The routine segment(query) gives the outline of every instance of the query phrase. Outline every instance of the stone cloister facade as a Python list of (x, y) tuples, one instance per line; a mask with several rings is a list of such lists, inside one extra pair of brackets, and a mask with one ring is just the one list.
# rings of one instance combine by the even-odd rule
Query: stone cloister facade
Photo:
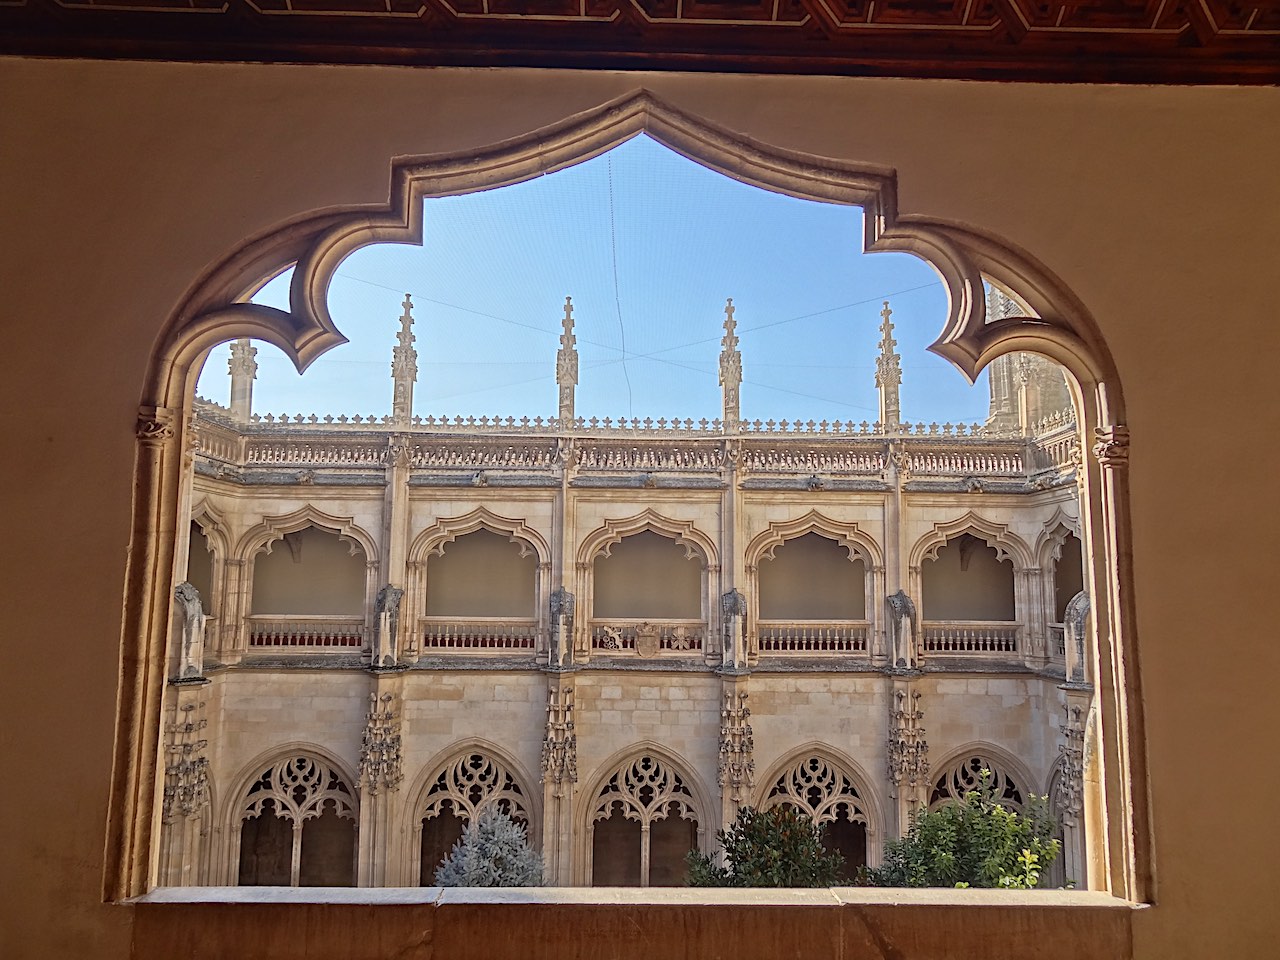
[[(985, 425), (909, 424), (900, 418), (901, 369), (886, 302), (876, 376), (881, 411), (877, 423), (743, 421), (738, 414), (742, 367), (730, 301), (721, 353), (722, 416), (714, 421), (602, 420), (574, 415), (577, 356), (569, 301), (556, 366), (560, 405), (555, 418), (448, 419), (411, 414), (417, 361), (408, 296), (392, 360), (393, 414), (381, 418), (256, 415), (252, 409), (255, 347), (233, 343), (229, 408), (197, 398), (178, 556), (164, 744), (161, 875), (165, 884), (430, 885), (435, 866), (478, 811), (495, 803), (526, 824), (553, 885), (669, 885), (682, 883), (685, 852), (715, 847), (715, 833), (744, 805), (790, 804), (812, 815), (851, 867), (874, 862), (914, 812), (959, 797), (987, 768), (1007, 805), (1047, 792), (1066, 844), (1055, 878), (1083, 886), (1082, 751), (1091, 690), (1082, 655), (1090, 601), (1083, 589), (1077, 481), (1079, 436), (1060, 369), (1018, 353), (993, 364), (991, 416)], [(988, 307), (998, 315), (1006, 301), (994, 290)]]

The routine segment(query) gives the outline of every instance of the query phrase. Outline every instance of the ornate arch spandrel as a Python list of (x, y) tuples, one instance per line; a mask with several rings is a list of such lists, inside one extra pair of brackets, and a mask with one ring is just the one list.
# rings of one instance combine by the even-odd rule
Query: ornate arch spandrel
[(1010, 560), (1013, 564), (1015, 572), (1030, 569), (1033, 565), (1031, 548), (1019, 536), (1011, 532), (1008, 525), (988, 520), (970, 510), (963, 516), (951, 521), (939, 522), (914, 545), (910, 554), (910, 566), (918, 569), (925, 560), (936, 560), (940, 549), (953, 539), (964, 534), (973, 535), (995, 550), (999, 561)]
[(359, 550), (363, 552), (367, 563), (377, 563), (379, 554), (377, 544), (372, 535), (353, 522), (354, 518), (327, 514), (309, 503), (286, 515), (268, 516), (241, 536), (235, 548), (234, 558), (246, 561), (252, 560), (259, 553), (270, 552), (275, 543), (288, 534), (315, 527), (325, 532), (332, 533), (349, 544), (349, 552), (354, 557)]
[(481, 506), (459, 517), (437, 518), (436, 522), (416, 535), (409, 548), (408, 555), (410, 562), (422, 562), (432, 555), (442, 556), (447, 545), (462, 536), (481, 530), (505, 537), (519, 548), (521, 558), (533, 554), (539, 563), (550, 563), (550, 547), (545, 537), (519, 519), (500, 516)]
[[(165, 642), (172, 591), (172, 565), (185, 426), (199, 365), (211, 346), (239, 337), (259, 338), (280, 348), (300, 370), (344, 339), (327, 310), (327, 288), (339, 262), (355, 248), (381, 240), (421, 243), (423, 198), (478, 191), (530, 179), (594, 157), (641, 132), (700, 164), (746, 183), (796, 197), (863, 207), (865, 251), (909, 251), (935, 266), (948, 292), (948, 313), (941, 335), (930, 348), (973, 381), (985, 365), (1002, 353), (1037, 352), (1064, 366), (1086, 442), (1097, 436), (1102, 452), (1081, 465), (1085, 549), (1090, 562), (1089, 591), (1096, 599), (1094, 656), (1100, 696), (1095, 755), (1106, 787), (1093, 796), (1106, 828), (1089, 874), (1107, 889), (1131, 900), (1151, 900), (1153, 877), (1141, 685), (1138, 675), (1126, 466), (1128, 437), (1120, 380), (1101, 332), (1085, 305), (1047, 267), (1013, 244), (963, 223), (898, 211), (896, 173), (891, 167), (823, 158), (761, 143), (684, 112), (641, 88), (608, 103), (483, 149), (396, 160), (391, 167), (389, 202), (307, 212), (254, 236), (195, 280), (159, 331), (143, 384), (138, 415), (132, 532), (122, 620), (122, 672), (106, 848), (104, 896), (113, 901), (144, 893), (152, 881), (153, 817)], [(1036, 315), (987, 322), (982, 287), (988, 277)], [(261, 283), (295, 265), (288, 311), (245, 302)]]
[(843, 522), (830, 519), (815, 509), (792, 520), (772, 522), (749, 542), (744, 553), (746, 566), (756, 566), (763, 560), (775, 558), (776, 551), (788, 541), (812, 533), (831, 539), (847, 550), (851, 561), (861, 559), (869, 572), (883, 566), (883, 554), (879, 545), (854, 522)]
[(651, 508), (647, 508), (640, 514), (622, 519), (610, 519), (586, 536), (579, 547), (578, 562), (590, 566), (596, 559), (609, 557), (611, 549), (627, 537), (642, 532), (652, 532), (673, 540), (685, 550), (686, 559), (700, 559), (704, 567), (711, 568), (718, 564), (718, 552), (714, 541), (697, 527), (694, 521), (678, 520), (666, 517)]

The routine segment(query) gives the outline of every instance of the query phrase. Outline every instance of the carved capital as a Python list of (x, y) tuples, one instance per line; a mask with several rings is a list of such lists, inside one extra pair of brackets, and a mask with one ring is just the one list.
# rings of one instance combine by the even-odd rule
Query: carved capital
[(175, 434), (176, 411), (172, 408), (143, 406), (139, 408), (136, 430), (136, 434), (139, 440), (148, 445), (161, 445), (171, 440)]
[(1095, 430), (1095, 442), (1092, 451), (1099, 464), (1105, 468), (1121, 468), (1127, 466), (1129, 457), (1129, 432), (1126, 426), (1118, 425), (1108, 428), (1099, 428)]

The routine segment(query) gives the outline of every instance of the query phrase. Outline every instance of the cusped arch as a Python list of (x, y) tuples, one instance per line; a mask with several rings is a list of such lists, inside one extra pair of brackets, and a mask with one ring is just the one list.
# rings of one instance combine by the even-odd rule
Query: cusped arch
[[(345, 339), (328, 314), (327, 291), (338, 262), (363, 245), (381, 241), (422, 242), (422, 198), (460, 194), (519, 182), (587, 160), (641, 133), (702, 164), (746, 183), (805, 199), (859, 205), (865, 210), (865, 251), (909, 251), (936, 267), (948, 292), (948, 316), (932, 349), (972, 380), (996, 356), (1021, 350), (1042, 354), (1066, 368), (1085, 441), (1099, 440), (1094, 459), (1118, 468), (1105, 484), (1098, 464), (1086, 457), (1080, 471), (1092, 503), (1087, 514), (1099, 616), (1109, 632), (1098, 643), (1119, 651), (1101, 689), (1121, 692), (1100, 707), (1119, 742), (1106, 742), (1105, 773), (1125, 844), (1133, 846), (1135, 868), (1117, 868), (1118, 893), (1138, 900), (1150, 895), (1150, 841), (1142, 712), (1132, 601), (1121, 586), (1132, 582), (1127, 483), (1123, 471), (1128, 439), (1120, 381), (1104, 339), (1087, 308), (1048, 267), (1006, 240), (965, 224), (898, 211), (896, 173), (891, 167), (829, 159), (765, 145), (674, 108), (642, 89), (539, 130), (512, 137), (485, 149), (396, 160), (391, 167), (389, 201), (305, 212), (249, 239), (199, 277), (159, 331), (140, 396), (133, 515), (138, 519), (129, 555), (123, 630), (123, 664), (137, 664), (123, 680), (107, 846), (109, 897), (122, 899), (148, 889), (157, 757), (153, 745), (161, 714), (157, 680), (162, 672), (172, 580), (154, 572), (172, 570), (173, 540), (185, 442), (185, 416), (200, 365), (211, 346), (241, 337), (259, 338), (280, 348), (300, 370)], [(295, 265), (288, 310), (245, 302), (261, 283)], [(1034, 315), (986, 321), (984, 277), (1002, 287)]]
[(519, 519), (503, 517), (481, 506), (462, 516), (451, 518), (438, 518), (435, 523), (421, 531), (413, 540), (408, 553), (411, 562), (420, 562), (433, 555), (442, 556), (447, 545), (462, 536), (481, 530), (485, 530), (506, 538), (520, 549), (520, 557), (526, 557), (532, 553), (540, 564), (550, 562), (550, 548), (546, 538)]
[(211, 545), (214, 556), (219, 559), (226, 559), (230, 557), (232, 548), (229, 524), (224, 515), (204, 497), (191, 508), (190, 520), (197, 525)]
[[(809, 200), (863, 207), (866, 251), (904, 251), (920, 256), (936, 268), (949, 294), (948, 320), (932, 348), (972, 379), (998, 354), (1031, 348), (1069, 367), (1083, 389), (1114, 377), (1113, 365), (1091, 316), (1062, 284), (1030, 256), (976, 229), (918, 215), (898, 215), (896, 171), (880, 165), (821, 158), (763, 144), (679, 110), (642, 88), (552, 125), (479, 151), (400, 159), (392, 167), (389, 203), (338, 208), (304, 216), (255, 238), (216, 268), (187, 298), (165, 329), (162, 347), (149, 369), (147, 395), (168, 406), (181, 398), (190, 366), (206, 349), (233, 337), (258, 337), (279, 346), (301, 370), (326, 350), (345, 342), (330, 313), (326, 295), (337, 266), (356, 249), (378, 242), (422, 244), (424, 198), (463, 194), (522, 182), (588, 160), (642, 133), (682, 155), (741, 182)], [(288, 311), (243, 302), (254, 283), (279, 273), (295, 265)], [(984, 277), (1009, 291), (1037, 316), (985, 322)], [(1114, 389), (1099, 399), (1118, 413)]]
[(848, 821), (865, 825), (868, 845), (882, 832), (883, 816), (880, 799), (871, 785), (875, 783), (854, 759), (825, 743), (812, 741), (790, 751), (770, 768), (768, 775), (758, 781), (756, 807), (761, 810), (784, 804), (793, 806), (812, 817), (815, 823), (820, 825), (836, 819), (841, 806), (845, 804)]
[(1047, 520), (1037, 538), (1034, 550), (1034, 554), (1041, 568), (1046, 569), (1053, 563), (1060, 559), (1063, 546), (1068, 536), (1074, 536), (1079, 539), (1081, 535), (1079, 516), (1073, 516), (1059, 504), (1052, 517)]
[(861, 559), (869, 571), (883, 567), (883, 554), (880, 546), (855, 523), (832, 520), (816, 510), (811, 510), (803, 516), (790, 520), (772, 522), (748, 543), (745, 553), (745, 561), (748, 567), (756, 566), (763, 560), (775, 559), (776, 550), (789, 540), (795, 539), (810, 533), (815, 533), (833, 540), (848, 551), (850, 560)]
[(337, 534), (341, 540), (347, 541), (351, 555), (355, 555), (358, 550), (363, 550), (367, 563), (375, 563), (378, 559), (378, 550), (376, 542), (370, 534), (354, 522), (354, 518), (329, 515), (309, 503), (286, 515), (264, 517), (262, 521), (244, 533), (236, 546), (236, 557), (243, 560), (250, 560), (261, 552), (270, 553), (273, 545), (287, 535), (313, 526), (327, 532)]
[(709, 567), (717, 563), (718, 551), (712, 539), (696, 527), (695, 522), (668, 518), (649, 507), (641, 513), (628, 518), (607, 520), (598, 528), (587, 535), (579, 548), (578, 563), (589, 564), (599, 558), (610, 556), (611, 549), (626, 537), (646, 531), (655, 533), (673, 540), (685, 550), (686, 559), (700, 558), (704, 566)]
[(999, 561), (1011, 560), (1015, 571), (1027, 570), (1033, 566), (1031, 549), (1022, 538), (1010, 531), (1008, 525), (983, 518), (972, 510), (956, 520), (936, 523), (912, 548), (910, 563), (913, 568), (920, 568), (925, 560), (936, 560), (940, 549), (949, 541), (964, 534), (975, 536), (996, 551)]

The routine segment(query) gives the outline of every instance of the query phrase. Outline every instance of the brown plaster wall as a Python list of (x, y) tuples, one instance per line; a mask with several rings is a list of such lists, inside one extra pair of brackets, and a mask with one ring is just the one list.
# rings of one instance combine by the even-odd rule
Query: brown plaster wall
[[(1258, 815), (1256, 799), (1280, 793), (1280, 770), (1260, 759), (1279, 723), (1280, 646), (1267, 642), (1273, 555), (1280, 519), (1272, 491), (1280, 466), (1275, 392), (1274, 256), (1280, 244), (1280, 89), (1055, 87), (952, 82), (469, 70), (112, 64), (7, 60), (0, 61), (0, 305), (6, 338), (0, 361), (0, 435), (6, 462), (0, 493), (10, 510), (0, 599), (7, 650), (0, 710), (4, 765), (10, 774), (0, 844), (7, 882), (0, 912), (0, 953), (8, 958), (167, 956), (388, 956), (416, 943), (419, 955), (463, 955), (496, 929), (489, 957), (578, 938), (562, 956), (615, 955), (617, 944), (646, 943), (644, 955), (709, 956), (740, 943), (835, 957), (841, 926), (798, 912), (682, 908), (661, 916), (617, 907), (582, 908), (581, 917), (539, 908), (509, 925), (443, 906), (435, 927), (411, 907), (393, 918), (359, 907), (360, 923), (337, 908), (131, 907), (99, 903), (136, 411), (144, 365), (161, 324), (192, 282), (246, 237), (319, 206), (386, 200), (388, 157), (481, 145), (530, 130), (645, 84), (681, 108), (775, 145), (895, 166), (903, 212), (980, 225), (1029, 251), (1059, 274), (1096, 316), (1124, 380), (1132, 438), (1133, 539), (1158, 872), (1158, 906), (1133, 915), (1133, 951), (1140, 957), (1265, 956), (1273, 946), (1275, 871), (1257, 852), (1280, 849), (1280, 820)], [(1066, 912), (999, 910), (986, 914), (937, 913), (880, 931), (909, 957), (967, 954), (1026, 956), (1029, 939), (1092, 957), (1127, 953), (1127, 922), (1083, 923)], [(844, 955), (876, 955), (862, 908), (847, 907), (859, 939)]]

